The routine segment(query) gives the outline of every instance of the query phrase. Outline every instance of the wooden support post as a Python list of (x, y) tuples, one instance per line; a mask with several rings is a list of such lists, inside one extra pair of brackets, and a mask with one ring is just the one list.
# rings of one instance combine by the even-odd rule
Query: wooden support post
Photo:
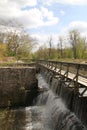
[(76, 66), (77, 70), (76, 75), (74, 80), (75, 82), (74, 81), (75, 88), (75, 92), (79, 92), (79, 86), (78, 81), (79, 71), (80, 65), (79, 64)]

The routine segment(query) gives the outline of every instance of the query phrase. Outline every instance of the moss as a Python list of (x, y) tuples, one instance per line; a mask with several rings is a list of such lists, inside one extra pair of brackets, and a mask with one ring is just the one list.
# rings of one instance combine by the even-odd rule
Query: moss
[(23, 86), (22, 85), (19, 89), (19, 91), (25, 91), (25, 87)]
[(11, 100), (8, 100), (8, 108), (11, 107)]

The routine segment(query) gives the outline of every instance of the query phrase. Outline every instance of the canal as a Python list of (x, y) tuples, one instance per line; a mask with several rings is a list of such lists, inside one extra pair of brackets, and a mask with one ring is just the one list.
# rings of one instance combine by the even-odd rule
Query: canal
[(44, 78), (39, 74), (37, 75), (38, 81), (38, 85), (41, 91), (41, 94), (39, 94), (38, 98), (33, 101), (33, 106), (22, 107), (14, 108), (10, 108), (0, 109), (0, 130), (86, 130), (86, 129), (79, 119), (76, 117), (74, 113), (70, 112), (59, 97), (57, 95), (53, 94), (51, 90), (49, 89), (49, 85), (45, 82)]

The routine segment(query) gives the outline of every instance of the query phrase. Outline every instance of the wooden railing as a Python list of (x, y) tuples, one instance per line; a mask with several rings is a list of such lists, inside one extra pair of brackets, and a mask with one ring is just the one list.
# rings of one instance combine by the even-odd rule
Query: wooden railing
[(71, 83), (74, 82), (74, 86), (77, 91), (80, 91), (80, 96), (86, 95), (87, 97), (87, 64), (74, 63), (68, 62), (51, 61), (45, 60), (39, 60), (38, 63), (39, 65), (44, 67), (53, 72), (55, 73), (53, 74), (61, 75), (61, 76), (64, 80), (68, 80), (68, 79), (70, 80), (69, 87)]

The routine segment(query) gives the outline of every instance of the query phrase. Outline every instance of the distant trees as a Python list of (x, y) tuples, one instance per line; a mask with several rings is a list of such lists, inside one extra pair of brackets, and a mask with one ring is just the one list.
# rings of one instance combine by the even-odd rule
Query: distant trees
[(87, 57), (86, 56), (85, 54), (87, 50), (87, 44), (85, 36), (84, 38), (79, 38), (79, 42), (78, 42), (77, 46), (76, 50), (77, 48), (77, 58), (81, 59), (82, 57), (82, 59)]
[(49, 47), (49, 59), (51, 59), (52, 53), (52, 48), (53, 40), (52, 42), (52, 37), (51, 35), (48, 41)]
[(31, 54), (32, 50), (36, 45), (36, 43), (35, 39), (32, 39), (29, 35), (25, 34), (22, 34), (20, 37), (20, 41), (19, 46), (17, 50), (17, 55), (15, 55), (19, 58), (31, 58)]
[(36, 59), (49, 59), (49, 48), (48, 48), (44, 45), (43, 47), (43, 45), (39, 47), (37, 51), (33, 53), (33, 58)]
[(5, 39), (5, 34), (4, 33), (0, 33), (0, 43), (4, 43)]
[(17, 55), (17, 51), (20, 43), (20, 39), (17, 33), (16, 35), (16, 32), (12, 33), (14, 32), (10, 32), (7, 34), (6, 41), (8, 53), (8, 56), (16, 56)]
[(63, 37), (61, 36), (59, 36), (58, 44), (57, 44), (58, 56), (61, 58), (63, 58)]
[(11, 57), (15, 57), (17, 60), (21, 58), (29, 58), (31, 57), (31, 53), (34, 46), (35, 47), (36, 40), (32, 38), (31, 38), (29, 34), (25, 33), (23, 26), (16, 20), (12, 20), (14, 19), (10, 20), (7, 22), (3, 20), (0, 20), (0, 25), (4, 28), (1, 28), (0, 33), (0, 47), (1, 53), (0, 51), (0, 56), (1, 58), (3, 54), (3, 56)]
[[(4, 33), (0, 33), (0, 59), (2, 59), (2, 57), (15, 57), (17, 60), (22, 59), (32, 59), (30, 58), (39, 59), (49, 59), (58, 60), (59, 58), (63, 59), (65, 58), (69, 58), (80, 59), (87, 58), (87, 42), (86, 37), (82, 37), (79, 31), (77, 30), (73, 30), (68, 33), (69, 34), (68, 37), (67, 42), (65, 41), (63, 36), (59, 36), (58, 39), (56, 48), (53, 44), (53, 40), (52, 36), (49, 37), (47, 43), (44, 45), (40, 46), (38, 50), (37, 51), (32, 53), (32, 49), (36, 46), (36, 40), (31, 38), (29, 35), (23, 32), (13, 31), (8, 31)], [(65, 42), (67, 43), (67, 46), (64, 46)]]
[(0, 33), (0, 60), (2, 60), (6, 55), (7, 57), (7, 47), (4, 43), (4, 33)]
[(77, 57), (77, 48), (80, 38), (81, 38), (79, 32), (77, 30), (73, 30), (69, 32), (70, 43), (72, 47), (73, 55), (74, 59), (78, 58)]
[(7, 56), (7, 48), (5, 44), (0, 43), (0, 60), (1, 60), (5, 57)]
[(31, 52), (33, 48), (35, 45), (35, 40), (30, 37), (29, 35), (22, 32), (21, 33), (15, 32), (8, 32), (6, 33), (2, 34), (4, 35), (0, 34), (0, 48), (1, 52), (0, 53), (2, 53), (3, 55), (3, 51), (5, 56), (11, 56), (16, 58), (17, 60), (21, 58), (30, 58)]
[(84, 55), (87, 48), (87, 47), (86, 43), (87, 45), (86, 38), (85, 37), (81, 37), (81, 36), (78, 30), (73, 30), (69, 32), (69, 37), (70, 41), (69, 39), (73, 53), (73, 58), (75, 59), (80, 58), (84, 58), (85, 56)]
[[(77, 30), (72, 30), (67, 34), (69, 34), (67, 38), (65, 39), (67, 39), (66, 42), (64, 38), (63, 36), (59, 36), (58, 39), (57, 47), (53, 47), (53, 41), (52, 37), (48, 38), (50, 39), (48, 40), (46, 45), (48, 45), (48, 47), (41, 46), (37, 51), (36, 53), (35, 51), (35, 55), (37, 55), (37, 58), (40, 59), (51, 59), (58, 60), (60, 58), (64, 59), (65, 58), (80, 59), (87, 58), (87, 42), (86, 37), (82, 37), (79, 31)], [(65, 41), (67, 45), (68, 46), (64, 46), (65, 43)]]

